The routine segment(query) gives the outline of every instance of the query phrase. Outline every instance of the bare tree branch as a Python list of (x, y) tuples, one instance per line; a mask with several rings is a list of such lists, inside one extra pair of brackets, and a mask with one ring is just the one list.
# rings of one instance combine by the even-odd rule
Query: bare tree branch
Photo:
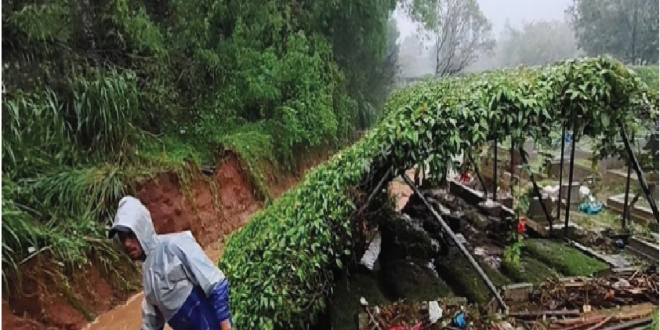
[(435, 55), (436, 62), (435, 73), (438, 77), (455, 75), (461, 73), (466, 67), (475, 62), (480, 54), (490, 52), (494, 47), (494, 41), (491, 36), (492, 25), (482, 13), (476, 0), (439, 0), (437, 7), (438, 24), (433, 32), (436, 36)]

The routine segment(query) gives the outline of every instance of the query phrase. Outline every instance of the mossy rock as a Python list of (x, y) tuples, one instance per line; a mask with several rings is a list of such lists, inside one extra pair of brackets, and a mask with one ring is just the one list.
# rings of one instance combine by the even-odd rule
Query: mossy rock
[[(440, 275), (452, 289), (456, 295), (466, 297), (469, 301), (479, 303), (487, 303), (492, 298), (492, 294), (483, 280), (465, 257), (458, 251), (454, 249), (447, 258), (445, 258), (436, 263)], [(477, 262), (494, 285), (498, 288), (511, 283), (509, 279), (497, 270), (492, 268), (477, 258)]]
[(437, 300), (444, 297), (453, 297), (453, 293), (450, 287), (441, 279), (435, 276), (431, 270), (426, 266), (424, 261), (420, 260), (412, 260), (400, 259), (383, 264), (385, 265), (381, 273), (381, 277), (384, 290), (389, 298), (394, 301), (399, 300), (403, 300), (411, 302), (420, 302), (432, 300)]
[(361, 311), (360, 298), (363, 297), (368, 301), (370, 305), (383, 305), (390, 302), (381, 291), (377, 274), (357, 273), (340, 277), (334, 284), (332, 297), (329, 302), (329, 306), (332, 328), (338, 330), (354, 330), (356, 327), (356, 321), (357, 313)]
[(393, 260), (409, 256), (416, 259), (428, 260), (434, 257), (438, 252), (439, 247), (435, 249), (429, 234), (421, 229), (416, 229), (413, 225), (402, 218), (396, 218), (381, 224), (383, 239), (383, 245), (380, 258), (387, 260)]
[(517, 269), (512, 269), (503, 263), (502, 268), (502, 272), (514, 282), (518, 283), (525, 282), (534, 283), (534, 284), (543, 282), (553, 278), (561, 277), (558, 272), (542, 262), (527, 255), (521, 257), (520, 267)]
[(608, 265), (596, 259), (589, 256), (574, 248), (557, 241), (541, 239), (530, 239), (525, 242), (525, 250), (535, 259), (558, 271), (564, 275), (571, 276), (590, 276), (602, 271), (609, 269)]

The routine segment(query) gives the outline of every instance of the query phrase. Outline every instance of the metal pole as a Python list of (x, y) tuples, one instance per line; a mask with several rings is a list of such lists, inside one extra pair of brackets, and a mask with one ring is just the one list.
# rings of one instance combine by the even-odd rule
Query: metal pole
[(458, 239), (449, 226), (435, 210), (405, 173), (401, 175), (404, 180), (420, 198), (436, 219), (439, 222), (443, 229), (450, 237), (459, 249), (463, 255), (467, 258), (471, 265), (477, 272), (482, 279), (486, 284), (491, 292), (492, 292), (502, 308), (508, 311), (508, 307), (500, 295), (495, 286), (481, 268), (464, 246)]
[(391, 177), (392, 170), (391, 169), (386, 172), (386, 173), (381, 179), (374, 189), (368, 197), (365, 203), (358, 211), (355, 215), (354, 217), (359, 216), (368, 206), (375, 195), (380, 191), (382, 187)]
[[(543, 201), (542, 195), (540, 189), (537, 184), (535, 180), (533, 172), (530, 169), (530, 179), (532, 183), (535, 194), (541, 204), (542, 209), (550, 226), (550, 230), (552, 233), (553, 224), (553, 220)], [(520, 152), (522, 157), (523, 164), (528, 164), (527, 156), (523, 149), (524, 148), (520, 148)]]
[(514, 169), (514, 141), (512, 136), (511, 138), (510, 157), (510, 169), (509, 167), (510, 173), (510, 180), (509, 184), (512, 188), (513, 181)]
[[(568, 234), (571, 196), (573, 179), (574, 160), (576, 143), (577, 141), (576, 136), (577, 128), (575, 111), (572, 111), (572, 119), (573, 125), (571, 147), (571, 152), (569, 164), (569, 176), (568, 189), (566, 203), (565, 217), (564, 230), (564, 239), (567, 240), (569, 239)], [(561, 203), (561, 198), (558, 202)], [(560, 188), (561, 191), (561, 185)]]
[(487, 191), (485, 183), (482, 177), (478, 168), (477, 169), (477, 164), (473, 159), (471, 151), (467, 153), (469, 161), (472, 163), (476, 174), (484, 192), (484, 199), (487, 199)]
[(562, 106), (561, 114), (562, 122), (561, 148), (560, 160), (559, 177), (559, 192), (558, 197), (557, 214), (557, 218), (560, 219), (561, 207), (561, 203), (562, 197), (561, 192), (563, 177), (564, 153), (565, 155), (565, 145), (566, 125), (563, 120), (565, 116), (565, 107)]
[(626, 183), (624, 201), (624, 207), (622, 216), (622, 220), (621, 224), (623, 230), (626, 228), (626, 220), (628, 216), (628, 212), (630, 211), (629, 204), (629, 199), (630, 181), (631, 177), (632, 167), (629, 157), (628, 156), (628, 160), (627, 165), (628, 165), (627, 172)]
[(495, 138), (494, 145), (494, 159), (493, 180), (493, 201), (497, 201), (497, 196), (498, 178), (497, 174), (498, 162), (498, 155), (497, 138)]
[(655, 200), (652, 196), (644, 175), (642, 171), (635, 155), (631, 148), (625, 129), (622, 123), (619, 120), (620, 133), (622, 138), (630, 160), (637, 175), (641, 186), (643, 191), (646, 196), (655, 218), (656, 222), (660, 222), (660, 217), (658, 212), (658, 208)]

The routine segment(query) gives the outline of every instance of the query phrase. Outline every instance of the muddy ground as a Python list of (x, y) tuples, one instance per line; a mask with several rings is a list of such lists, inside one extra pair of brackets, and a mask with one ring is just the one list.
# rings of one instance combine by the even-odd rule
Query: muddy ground
[[(90, 321), (124, 303), (140, 290), (139, 269), (130, 263), (111, 261), (107, 263), (93, 261), (80, 269), (70, 270), (50, 261), (47, 252), (27, 262), (20, 267), (20, 276), (9, 276), (3, 288), (2, 315), (2, 328), (17, 330), (47, 330), (55, 329), (78, 330), (84, 328)], [(150, 210), (157, 232), (162, 234), (190, 230), (200, 243), (216, 261), (220, 254), (217, 241), (246, 224), (254, 213), (263, 206), (244, 166), (237, 156), (231, 154), (220, 163), (213, 176), (206, 177), (198, 176), (189, 183), (189, 189), (184, 189), (178, 177), (171, 173), (164, 173), (139, 184), (136, 195)], [(274, 169), (268, 173), (269, 187), (273, 197), (277, 197), (298, 183), (307, 171), (329, 157), (331, 153), (324, 150), (312, 153), (299, 164), (300, 172), (284, 175)], [(103, 318), (108, 324), (95, 324), (92, 329), (114, 329), (118, 330), (139, 328), (139, 300), (137, 305), (131, 304), (111, 311), (112, 317)], [(96, 257), (110, 255), (104, 251), (91, 251), (90, 260), (107, 260)]]

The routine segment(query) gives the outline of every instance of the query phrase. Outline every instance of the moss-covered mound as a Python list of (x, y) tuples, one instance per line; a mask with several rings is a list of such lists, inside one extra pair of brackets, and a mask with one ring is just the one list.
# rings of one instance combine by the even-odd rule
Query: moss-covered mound
[(374, 185), (388, 169), (409, 168), (426, 160), (435, 179), (439, 179), (448, 171), (446, 160), (466, 149), (480, 146), (489, 141), (511, 135), (516, 145), (521, 146), (526, 137), (539, 138), (547, 136), (550, 125), (570, 117), (561, 117), (560, 108), (578, 112), (580, 123), (589, 125), (591, 134), (599, 134), (604, 144), (612, 143), (618, 134), (617, 122), (631, 123), (639, 113), (640, 103), (646, 103), (645, 85), (623, 64), (604, 58), (565, 62), (545, 68), (502, 71), (423, 84), (397, 93), (391, 97), (380, 123), (362, 140), (310, 173), (298, 187), (255, 216), (249, 225), (229, 239), (225, 254), (218, 264), (232, 282), (233, 290), (231, 296), (236, 325), (240, 329), (270, 329), (293, 328), (315, 320), (326, 308), (326, 299), (333, 282), (332, 269), (341, 266), (343, 257), (351, 253), (355, 222), (352, 218), (362, 200), (355, 192)]
[[(440, 275), (452, 288), (457, 296), (466, 297), (470, 302), (487, 303), (493, 296), (487, 285), (474, 269), (466, 258), (457, 251), (448, 257), (438, 262), (438, 271)], [(497, 270), (477, 259), (477, 262), (496, 288), (509, 284), (512, 282)]]
[(542, 262), (568, 276), (590, 276), (602, 271), (606, 270), (610, 267), (602, 262), (586, 255), (580, 251), (574, 248), (557, 241), (537, 239), (531, 239), (526, 241), (526, 249), (533, 257)]
[(560, 275), (557, 271), (543, 262), (526, 255), (521, 256), (521, 262), (518, 269), (513, 269), (503, 264), (502, 270), (504, 274), (516, 283), (526, 282), (535, 283), (540, 283), (550, 279), (559, 277)]

